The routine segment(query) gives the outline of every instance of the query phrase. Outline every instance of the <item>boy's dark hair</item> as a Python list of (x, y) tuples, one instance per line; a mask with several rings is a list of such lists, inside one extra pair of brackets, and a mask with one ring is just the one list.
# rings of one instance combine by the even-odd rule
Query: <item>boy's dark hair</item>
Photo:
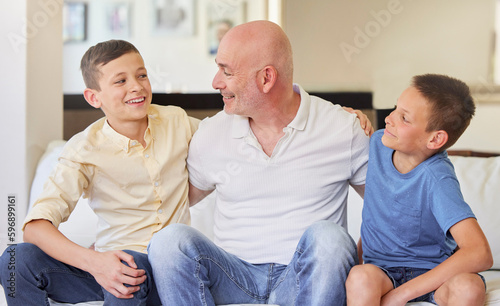
[(89, 48), (83, 56), (81, 62), (80, 66), (85, 84), (87, 88), (98, 90), (100, 91), (99, 80), (101, 74), (99, 67), (106, 64), (115, 59), (116, 59), (125, 54), (133, 52), (140, 54), (136, 47), (132, 44), (123, 40), (109, 40), (97, 44)]
[(443, 151), (453, 145), (463, 133), (468, 126), (475, 112), (475, 105), (468, 86), (463, 82), (459, 80), (445, 75), (433, 74), (425, 74), (423, 75), (414, 76), (411, 85), (419, 91), (430, 104), (430, 112), (429, 119), (426, 130), (428, 132), (432, 131), (443, 130), (448, 133), (448, 141), (439, 151)]

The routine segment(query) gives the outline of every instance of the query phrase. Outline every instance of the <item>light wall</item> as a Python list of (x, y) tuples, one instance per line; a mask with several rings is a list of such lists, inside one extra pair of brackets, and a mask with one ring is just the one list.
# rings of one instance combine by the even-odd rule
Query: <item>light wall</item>
[[(195, 30), (193, 35), (164, 35), (155, 33), (152, 20), (153, 14), (152, 0), (124, 0), (119, 2), (129, 4), (129, 20), (130, 28), (128, 35), (118, 35), (110, 33), (107, 22), (109, 20), (107, 13), (113, 1), (87, 0), (89, 16), (88, 29), (88, 39), (83, 42), (65, 43), (63, 56), (64, 78), (63, 88), (65, 93), (77, 94), (82, 92), (85, 87), (83, 83), (79, 67), (81, 58), (87, 49), (99, 42), (113, 38), (128, 40), (138, 48), (144, 58), (153, 90), (160, 93), (171, 92), (215, 92), (210, 84), (217, 69), (214, 60), (216, 56), (209, 54), (209, 43), (207, 26), (209, 22), (207, 15), (209, 0), (202, 0), (194, 1), (194, 24)], [(235, 0), (217, 0), (211, 2), (215, 4), (215, 16), (219, 13), (222, 17), (228, 11), (240, 12), (237, 16), (247, 16), (240, 21), (247, 21), (268, 18), (267, 0), (255, 0), (247, 1), (245, 5), (239, 5), (245, 1)]]
[(404, 0), (312, 1), (286, 0), (284, 26), (290, 38), (294, 49), (296, 72), (295, 79), (309, 88), (319, 89), (356, 90), (370, 90), (374, 92), (374, 103), (376, 108), (387, 108), (393, 106), (398, 95), (408, 84), (413, 75), (423, 73), (443, 73), (457, 77), (468, 83), (477, 83), (486, 78), (489, 70), (494, 24), (494, 0), (485, 0), (481, 1), (465, 0), (460, 1), (448, 0), (435, 1), (429, 0)]
[(62, 50), (60, 3), (56, 0), (44, 0), (40, 1), (22, 0), (16, 1), (0, 0), (0, 6), (3, 12), (0, 29), (0, 66), (2, 70), (0, 77), (0, 87), (2, 91), (2, 109), (0, 123), (0, 138), (3, 142), (0, 154), (0, 219), (2, 220), (0, 230), (0, 250), (7, 242), (8, 233), (12, 233), (7, 226), (7, 205), (9, 196), (15, 196), (17, 204), (15, 211), (11, 210), (11, 218), (15, 219), (17, 232), (15, 236), (16, 241), (21, 241), (22, 235), (20, 228), (27, 208), (28, 194), (36, 163), (50, 140), (62, 138), (62, 70), (61, 66)]
[[(495, 1), (453, 0), (421, 0), (417, 1), (407, 0), (309, 1), (285, 0), (283, 25), (290, 38), (294, 50), (295, 70), (295, 80), (309, 90), (359, 91), (372, 91), (374, 95), (374, 108), (393, 108), (399, 95), (408, 85), (412, 76), (425, 73), (436, 73), (447, 74), (461, 79), (471, 85), (479, 84), (483, 92), (493, 88), (485, 83), (491, 73), (495, 10)], [(477, 102), (477, 113), (470, 126), (453, 148), (500, 152), (500, 138), (492, 136), (495, 121), (500, 117), (500, 99), (495, 103), (482, 103), (483, 95), (476, 94)]]

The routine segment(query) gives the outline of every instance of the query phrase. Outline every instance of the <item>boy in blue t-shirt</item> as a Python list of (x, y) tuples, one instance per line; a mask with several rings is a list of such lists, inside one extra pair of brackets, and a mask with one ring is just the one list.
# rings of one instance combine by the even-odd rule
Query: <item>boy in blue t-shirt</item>
[(385, 120), (386, 128), (375, 132), (370, 141), (370, 152), (362, 217), (361, 238), (358, 248), (365, 264), (353, 266), (346, 283), (347, 305), (404, 305), (410, 301), (425, 301), (441, 305), (483, 305), (485, 300), (485, 284), (478, 272), (489, 269), (493, 261), (489, 245), (468, 204), (464, 201), (454, 170), (445, 150), (454, 144), (467, 127), (475, 111), (474, 103), (466, 84), (456, 79), (441, 75), (427, 74), (414, 77), (411, 85), (399, 97), (396, 108)]

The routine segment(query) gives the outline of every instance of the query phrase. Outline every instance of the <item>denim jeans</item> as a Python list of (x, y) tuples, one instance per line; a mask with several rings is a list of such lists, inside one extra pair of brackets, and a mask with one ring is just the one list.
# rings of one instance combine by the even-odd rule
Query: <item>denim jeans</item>
[[(379, 267), (390, 279), (393, 284), (393, 287), (396, 288), (413, 279), (429, 271), (429, 269), (415, 268), (402, 267), (384, 268)], [(433, 304), (437, 304), (434, 299), (434, 295), (435, 291), (433, 291), (428, 293), (409, 301), (410, 302), (428, 302)]]
[(342, 305), (346, 304), (345, 281), (352, 266), (356, 264), (357, 259), (355, 243), (343, 227), (329, 221), (320, 221), (310, 226), (301, 237), (291, 261), (288, 265), (274, 264), (252, 264), (244, 261), (220, 248), (194, 228), (181, 224), (171, 224), (154, 235), (148, 248), (149, 259), (152, 267), (161, 301), (165, 305), (215, 305), (241, 303), (291, 305)]
[(115, 297), (100, 286), (91, 274), (56, 260), (46, 254), (34, 244), (25, 243), (16, 245), (8, 246), (0, 258), (0, 282), (3, 287), (7, 301), (9, 306), (49, 305), (48, 298), (58, 302), (75, 303), (90, 301), (105, 301), (104, 305), (161, 305), (153, 280), (150, 266), (146, 254), (132, 251), (125, 251), (133, 256), (138, 268), (146, 270), (147, 280), (140, 285), (141, 289), (135, 293), (133, 299), (120, 299)]
[[(396, 288), (413, 279), (429, 271), (429, 269), (418, 268), (404, 267), (399, 267), (383, 268), (379, 267), (390, 279), (393, 283), (393, 287)], [(432, 291), (414, 299), (408, 302), (428, 302), (437, 305), (437, 304), (434, 298), (435, 291)], [(485, 279), (482, 275), (478, 274), (478, 275), (482, 280), (485, 286), (486, 291), (486, 283)]]

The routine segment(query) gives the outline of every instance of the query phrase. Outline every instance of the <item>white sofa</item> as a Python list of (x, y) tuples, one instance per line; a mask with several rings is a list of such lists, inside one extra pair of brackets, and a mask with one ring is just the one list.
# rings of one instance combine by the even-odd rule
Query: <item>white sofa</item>
[[(500, 305), (500, 224), (498, 220), (500, 216), (497, 208), (500, 201), (500, 156), (487, 158), (477, 157), (450, 156), (455, 168), (465, 198), (473, 210), (490, 243), (494, 257), (494, 264), (492, 269), (481, 273), (487, 280), (487, 305)], [(89, 246), (95, 241), (95, 228), (89, 225), (96, 224), (96, 217), (91, 210), (85, 200), (81, 199), (68, 221), (60, 225), (60, 230), (69, 238), (83, 246)], [(56, 162), (65, 141), (53, 141), (48, 147), (38, 164), (30, 195), (30, 206), (41, 190), (44, 182)], [(212, 238), (212, 220), (214, 200), (215, 195), (212, 194), (202, 202), (191, 208), (192, 225), (205, 233), (208, 237)], [(348, 229), (354, 240), (358, 241), (361, 219), (362, 199), (351, 189), (349, 194), (348, 207)], [(102, 305), (101, 302), (80, 303), (79, 306), (90, 305)], [(6, 305), (3, 294), (0, 290), (0, 306)], [(427, 303), (411, 303), (414, 305), (431, 305)], [(53, 302), (52, 305), (68, 305)], [(0, 246), (2, 250), (6, 247)]]

